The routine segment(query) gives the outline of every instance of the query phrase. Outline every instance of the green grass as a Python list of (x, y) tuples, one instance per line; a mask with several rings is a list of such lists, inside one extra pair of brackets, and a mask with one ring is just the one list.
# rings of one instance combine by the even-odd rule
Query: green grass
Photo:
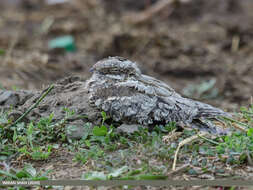
[[(46, 172), (39, 171), (39, 172), (30, 164), (28, 164), (23, 167), (23, 168), (18, 170), (8, 166), (9, 165), (5, 165), (5, 169), (4, 170), (0, 169), (0, 181), (6, 180), (7, 181), (17, 180), (22, 181), (22, 180), (33, 181), (37, 181), (46, 180), (50, 179), (46, 176), (51, 172), (51, 170), (47, 170)], [(8, 190), (25, 190), (28, 188), (20, 186), (15, 186), (17, 187), (8, 187)], [(1, 187), (0, 185), (0, 188), (5, 188), (3, 187), (5, 186)]]
[[(168, 141), (164, 140), (166, 136), (174, 134), (176, 127), (175, 123), (170, 123), (165, 126), (157, 126), (151, 131), (145, 128), (141, 128), (133, 134), (117, 134), (115, 126), (106, 124), (108, 118), (104, 112), (102, 112), (103, 121), (100, 126), (85, 126), (85, 133), (81, 140), (67, 140), (65, 127), (68, 126), (68, 118), (76, 114), (74, 112), (65, 108), (65, 118), (55, 124), (53, 121), (54, 115), (52, 114), (46, 118), (42, 118), (37, 122), (32, 122), (27, 124), (20, 122), (13, 125), (14, 121), (8, 120), (8, 112), (0, 112), (0, 162), (6, 162), (13, 157), (18, 158), (27, 163), (35, 163), (38, 161), (45, 161), (49, 162), (56, 153), (59, 148), (64, 148), (73, 153), (72, 161), (87, 166), (89, 170), (80, 175), (80, 178), (85, 179), (149, 179), (164, 179), (168, 178), (167, 174), (170, 172), (174, 158), (175, 151), (179, 143), (183, 140), (197, 134), (197, 130), (185, 129), (179, 133), (175, 138)], [(231, 126), (235, 123), (244, 127), (248, 126), (248, 132), (234, 131), (229, 135), (221, 137), (209, 136), (204, 138), (200, 138), (183, 146), (180, 150), (177, 163), (178, 167), (187, 163), (190, 165), (184, 169), (183, 173), (192, 176), (197, 176), (203, 174), (211, 174), (217, 176), (226, 176), (226, 166), (229, 165), (234, 168), (252, 164), (253, 148), (253, 128), (249, 128), (253, 126), (253, 106), (247, 108), (243, 107), (235, 120), (224, 120), (227, 126)], [(35, 173), (33, 166), (31, 165), (18, 170), (14, 169), (8, 171), (6, 168), (0, 166), (0, 180), (11, 179), (25, 179), (23, 178), (36, 179), (46, 175)], [(29, 174), (27, 167), (34, 173)], [(20, 172), (26, 173), (26, 175), (20, 175)]]
[(5, 54), (5, 50), (1, 49), (0, 50), (0, 56), (6, 55)]
[(33, 168), (29, 163), (22, 168), (23, 169), (17, 170), (13, 168), (9, 168), (8, 171), (0, 170), (0, 174), (2, 175), (0, 178), (0, 180), (48, 180), (47, 174), (51, 172), (51, 170), (49, 170), (45, 172), (37, 172), (35, 168)]

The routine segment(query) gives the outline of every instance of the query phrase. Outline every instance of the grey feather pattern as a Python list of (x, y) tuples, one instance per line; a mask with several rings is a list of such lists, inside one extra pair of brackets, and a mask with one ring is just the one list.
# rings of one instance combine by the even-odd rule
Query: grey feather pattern
[(92, 67), (93, 74), (86, 84), (90, 94), (89, 101), (91, 105), (103, 110), (114, 119), (113, 120), (131, 124), (135, 124), (150, 125), (159, 123), (160, 124), (165, 124), (172, 121), (179, 122), (206, 130), (213, 133), (222, 133), (221, 130), (216, 130), (216, 126), (209, 123), (203, 118), (215, 118), (218, 116), (228, 116), (228, 114), (220, 109), (214, 107), (210, 105), (186, 98), (177, 93), (168, 85), (161, 81), (149, 76), (141, 74), (140, 70), (135, 63), (123, 58), (117, 57), (109, 57), (98, 62)]

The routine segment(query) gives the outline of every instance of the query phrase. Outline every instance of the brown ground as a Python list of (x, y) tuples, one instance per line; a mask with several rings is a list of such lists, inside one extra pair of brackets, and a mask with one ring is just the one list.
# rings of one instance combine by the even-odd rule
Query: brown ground
[[(70, 75), (76, 74), (86, 77), (90, 76), (88, 70), (95, 61), (110, 55), (118, 55), (126, 57), (139, 63), (144, 73), (154, 76), (167, 82), (180, 93), (189, 85), (198, 85), (204, 80), (217, 79), (214, 88), (218, 88), (218, 96), (205, 101), (226, 108), (235, 108), (239, 105), (246, 105), (250, 103), (250, 99), (253, 93), (253, 68), (253, 40), (253, 2), (249, 0), (240, 1), (232, 0), (198, 0), (171, 4), (149, 18), (145, 21), (137, 23), (141, 16), (136, 14), (150, 8), (157, 1), (142, 0), (137, 3), (133, 0), (113, 1), (94, 0), (90, 1), (73, 0), (66, 4), (48, 5), (42, 1), (21, 1), (18, 5), (6, 0), (0, 7), (0, 46), (6, 53), (0, 56), (0, 80), (2, 86), (10, 89), (13, 85), (18, 88), (35, 89), (43, 87), (43, 85)], [(56, 37), (67, 34), (74, 36), (76, 41), (77, 51), (73, 53), (65, 53), (59, 50), (53, 51), (48, 49), (47, 42)], [(193, 93), (191, 97), (199, 99), (203, 97)]]

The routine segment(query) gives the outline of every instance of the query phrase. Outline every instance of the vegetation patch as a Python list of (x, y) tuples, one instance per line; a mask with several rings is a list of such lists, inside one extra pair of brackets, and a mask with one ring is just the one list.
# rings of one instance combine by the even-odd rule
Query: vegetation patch
[[(8, 112), (1, 112), (0, 119), (0, 157), (1, 163), (0, 176), (0, 180), (13, 180), (20, 179), (41, 180), (54, 178), (54, 163), (55, 159), (61, 157), (61, 151), (69, 154), (66, 158), (70, 160), (64, 168), (82, 168), (79, 172), (75, 174), (75, 178), (84, 179), (110, 180), (113, 179), (132, 179), (136, 180), (141, 179), (181, 179), (182, 175), (188, 179), (215, 179), (223, 177), (248, 178), (247, 173), (241, 171), (247, 171), (247, 167), (252, 166), (253, 148), (253, 132), (252, 128), (253, 120), (253, 106), (246, 108), (241, 108), (241, 112), (236, 114), (236, 120), (224, 120), (225, 125), (232, 128), (235, 125), (243, 125), (244, 128), (248, 127), (247, 132), (237, 130), (233, 129), (231, 134), (224, 136), (214, 136), (209, 134), (204, 137), (200, 136), (182, 146), (179, 152), (175, 170), (171, 170), (175, 156), (175, 152), (180, 142), (195, 135), (199, 135), (199, 132), (188, 128), (178, 129), (174, 123), (170, 123), (165, 126), (156, 125), (152, 131), (140, 126), (139, 130), (131, 134), (120, 134), (113, 125), (108, 125), (106, 122), (108, 118), (104, 112), (101, 113), (103, 119), (100, 126), (95, 126), (85, 125), (85, 132), (83, 136), (80, 140), (71, 140), (66, 137), (66, 132), (67, 122), (60, 121), (56, 123), (53, 122), (54, 115), (52, 114), (45, 118), (41, 118), (38, 122), (31, 122), (27, 124), (20, 122), (13, 126), (14, 121), (7, 119)], [(70, 115), (76, 115), (71, 110), (65, 109), (66, 115), (66, 119)]]

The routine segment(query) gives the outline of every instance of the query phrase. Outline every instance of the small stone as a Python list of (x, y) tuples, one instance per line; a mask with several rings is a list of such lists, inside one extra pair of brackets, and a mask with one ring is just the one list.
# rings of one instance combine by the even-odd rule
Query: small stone
[(120, 133), (124, 133), (131, 134), (139, 130), (139, 127), (143, 127), (140, 125), (134, 124), (130, 125), (126, 124), (124, 124), (120, 125), (117, 129), (117, 132)]
[(3, 104), (13, 93), (14, 92), (8, 91), (2, 91), (0, 95), (0, 104)]
[(89, 133), (90, 128), (92, 127), (92, 123), (85, 123), (81, 120), (77, 120), (66, 127), (66, 134), (68, 138), (68, 139), (73, 140), (78, 140), (82, 138)]

